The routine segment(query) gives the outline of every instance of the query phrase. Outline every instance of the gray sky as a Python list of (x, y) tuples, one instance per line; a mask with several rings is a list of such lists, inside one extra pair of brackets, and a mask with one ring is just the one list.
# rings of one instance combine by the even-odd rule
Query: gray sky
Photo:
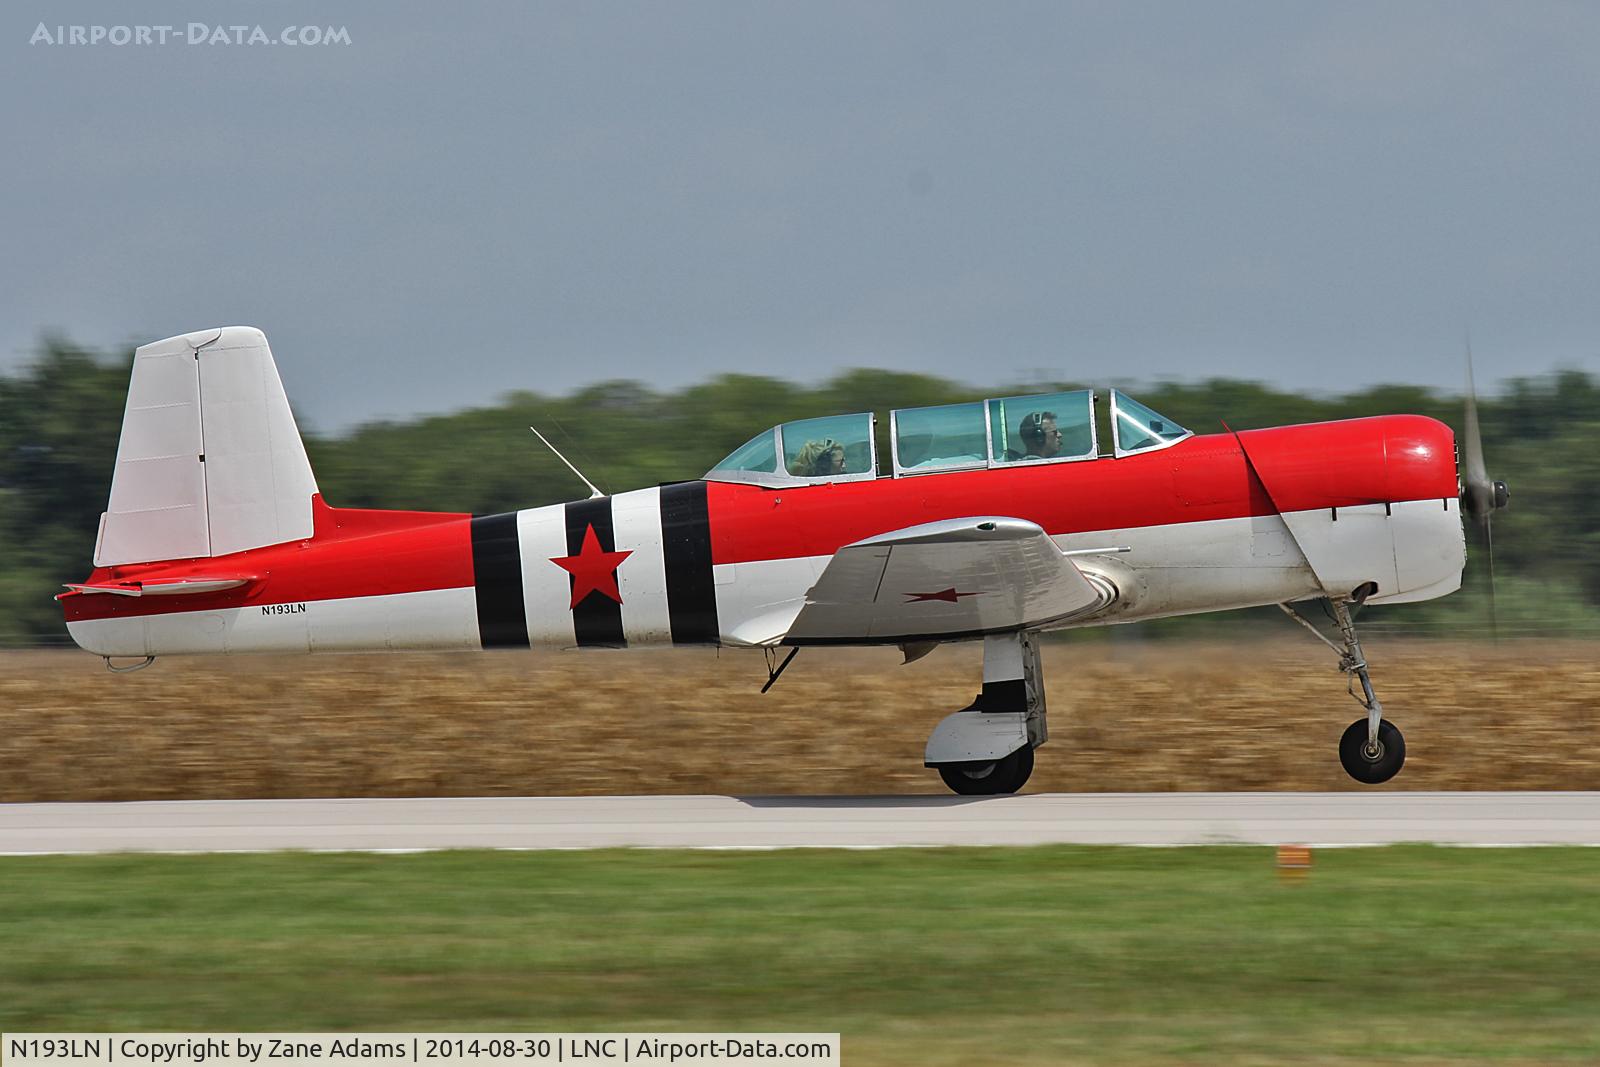
[[(0, 23), (0, 130), (6, 146), (0, 228), (0, 367), (16, 367), (47, 329), (95, 346), (145, 341), (214, 325), (253, 324), (267, 331), (295, 406), (315, 429), (488, 402), (511, 388), (556, 392), (614, 376), (670, 388), (730, 370), (816, 381), (850, 365), (926, 371), (985, 385), (1046, 375), (1094, 381), (1237, 376), (1338, 392), (1390, 380), (1460, 388), (1463, 333), (1470, 327), (1481, 381), (1572, 366), (1600, 373), (1600, 5), (1581, 3), (585, 3), (375, 4), (19, 1)], [(270, 38), (291, 24), (347, 27), (349, 46), (29, 44), (39, 22), (56, 25), (260, 25)]]

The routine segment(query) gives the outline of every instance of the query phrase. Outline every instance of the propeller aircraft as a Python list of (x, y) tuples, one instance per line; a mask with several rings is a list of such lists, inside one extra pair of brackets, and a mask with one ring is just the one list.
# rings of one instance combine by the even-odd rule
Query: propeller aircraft
[[(698, 479), (496, 515), (338, 509), (322, 500), (265, 336), (253, 327), (222, 327), (165, 339), (136, 350), (108, 506), (100, 524), (91, 575), (58, 596), (73, 640), (123, 671), (175, 654), (714, 646), (766, 650), (769, 688), (801, 647), (837, 645), (898, 645), (909, 663), (946, 641), (982, 641), (982, 686), (970, 705), (943, 718), (926, 742), (925, 760), (957, 794), (1013, 793), (1026, 783), (1048, 728), (1038, 635), (1051, 631), (1276, 604), (1330, 645), (1366, 712), (1346, 729), (1338, 749), (1345, 771), (1364, 784), (1389, 781), (1405, 761), (1404, 739), (1375, 696), (1352, 609), (1438, 598), (1459, 588), (1465, 561), (1464, 516), (1487, 528), (1508, 494), (1485, 470), (1470, 387), (1461, 462), (1450, 427), (1407, 414), (1199, 436), (1121, 392), (1066, 391), (891, 412), (883, 455), (871, 412), (804, 419), (763, 430)], [(1337, 631), (1327, 637), (1295, 605), (1323, 600)]]

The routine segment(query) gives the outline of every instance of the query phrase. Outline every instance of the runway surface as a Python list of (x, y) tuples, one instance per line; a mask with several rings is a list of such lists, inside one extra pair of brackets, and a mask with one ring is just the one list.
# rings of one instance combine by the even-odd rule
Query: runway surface
[(1600, 844), (1600, 793), (1366, 793), (1041, 794), (991, 798), (927, 797), (727, 797), (723, 796), (290, 800), (0, 805), (0, 854), (59, 854), (127, 851), (204, 852), (303, 850), (559, 849), (619, 847), (701, 848), (882, 847), (1069, 843), (1139, 845), (1259, 844), (1366, 845), (1406, 842), (1475, 845)]

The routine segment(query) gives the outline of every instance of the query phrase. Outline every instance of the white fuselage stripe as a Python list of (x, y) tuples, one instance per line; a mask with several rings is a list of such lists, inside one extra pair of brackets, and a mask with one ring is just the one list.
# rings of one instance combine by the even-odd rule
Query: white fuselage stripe
[(530, 644), (534, 647), (551, 648), (569, 648), (576, 644), (572, 613), (569, 607), (572, 587), (570, 574), (551, 560), (569, 556), (563, 504), (517, 512), (521, 560), (523, 591)]
[(617, 494), (612, 499), (612, 520), (616, 547), (632, 553), (617, 569), (618, 590), (621, 596), (624, 637), (629, 645), (669, 644), (671, 640), (671, 622), (666, 590), (665, 561), (662, 539), (659, 487)]

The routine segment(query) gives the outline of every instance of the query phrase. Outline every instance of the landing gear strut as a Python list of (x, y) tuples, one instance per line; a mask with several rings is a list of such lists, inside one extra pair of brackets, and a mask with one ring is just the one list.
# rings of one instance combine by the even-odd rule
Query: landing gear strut
[(1017, 792), (1026, 783), (1033, 769), (1033, 749), (1047, 739), (1046, 714), (1040, 655), (1032, 636), (1018, 632), (984, 638), (983, 690), (969, 707), (944, 718), (928, 738), (924, 766), (935, 767), (950, 790), (963, 795), (991, 795)]
[[(1367, 665), (1357, 636), (1349, 607), (1350, 601), (1329, 599), (1330, 612), (1341, 633), (1342, 644), (1332, 641), (1287, 603), (1278, 606), (1337, 653), (1341, 672), (1354, 676), (1350, 686), (1350, 694), (1367, 709), (1367, 716), (1350, 724), (1339, 742), (1340, 761), (1346, 772), (1354, 779), (1365, 784), (1379, 784), (1394, 778), (1406, 760), (1403, 734), (1393, 723), (1383, 719), (1383, 709), (1373, 690)], [(1361, 689), (1360, 695), (1354, 691), (1354, 684), (1358, 679)]]

